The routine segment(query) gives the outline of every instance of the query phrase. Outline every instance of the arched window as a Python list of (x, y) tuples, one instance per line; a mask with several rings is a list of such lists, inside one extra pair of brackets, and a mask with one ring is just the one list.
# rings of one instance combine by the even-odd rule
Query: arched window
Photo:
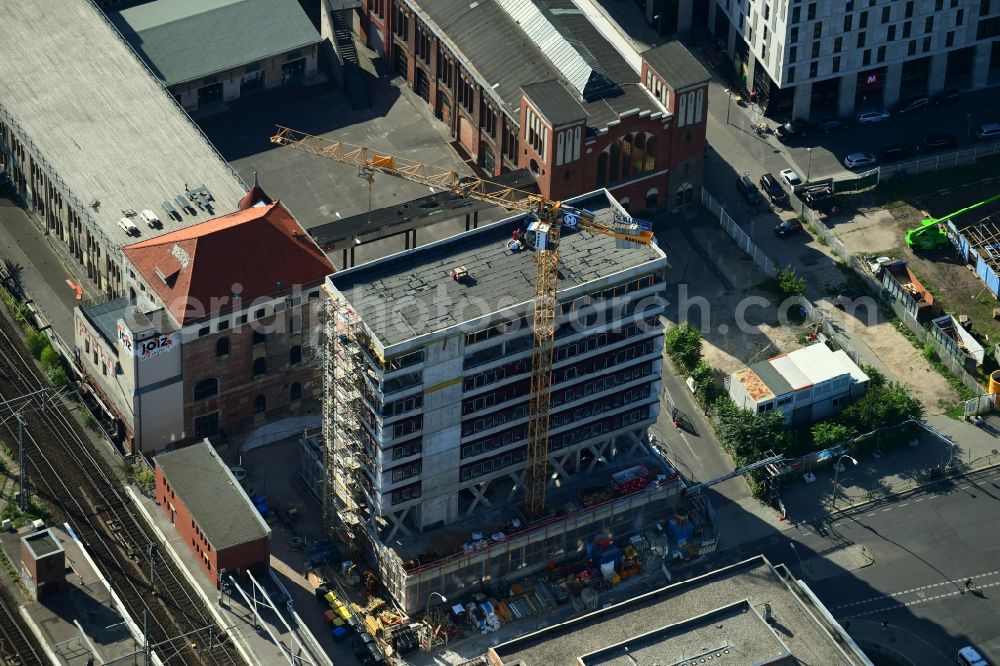
[(632, 173), (637, 176), (643, 173), (644, 160), (645, 156), (645, 141), (646, 137), (644, 133), (639, 132), (634, 135), (633, 141), (632, 162)]
[(646, 209), (653, 209), (657, 207), (658, 201), (658, 188), (652, 188), (647, 191), (646, 198)]
[(623, 209), (627, 212), (628, 212), (630, 204), (630, 199), (627, 197), (625, 197), (621, 199), (620, 198), (619, 202)]
[(229, 355), (230, 349), (230, 342), (228, 337), (222, 337), (217, 340), (216, 347), (216, 357), (224, 357)]
[(623, 180), (632, 176), (632, 141), (630, 136), (626, 136), (618, 139), (617, 143), (620, 145), (622, 154), (621, 165), (621, 179)]
[(264, 375), (266, 372), (266, 359), (262, 357), (254, 360), (253, 365), (253, 377), (258, 377)]
[(649, 136), (646, 141), (645, 148), (645, 162), (643, 172), (648, 173), (655, 171), (655, 160), (656, 140), (654, 136)]
[(291, 385), (290, 390), (290, 401), (296, 401), (301, 399), (301, 384), (297, 382)]
[(290, 364), (294, 365), (300, 363), (302, 359), (302, 353), (301, 346), (294, 346), (290, 348), (290, 352), (289, 356)]
[(596, 187), (601, 188), (605, 187), (608, 182), (608, 177), (607, 173), (608, 165), (608, 151), (607, 149), (599, 155), (597, 162), (597, 166)]
[(266, 412), (266, 397), (263, 395), (257, 395), (254, 400), (254, 413), (258, 414)]
[(193, 389), (193, 397), (194, 401), (200, 401), (214, 396), (218, 394), (218, 380), (214, 378), (208, 378), (202, 380), (196, 384)]
[(621, 161), (620, 146), (617, 141), (610, 145), (610, 158), (608, 183), (616, 183), (620, 178), (620, 165)]

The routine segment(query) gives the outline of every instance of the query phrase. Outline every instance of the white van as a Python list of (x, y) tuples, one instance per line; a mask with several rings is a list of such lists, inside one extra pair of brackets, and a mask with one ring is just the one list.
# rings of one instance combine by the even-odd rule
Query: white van
[(956, 655), (956, 660), (959, 665), (964, 666), (989, 666), (985, 660), (976, 649), (970, 646), (967, 646), (960, 649)]
[(118, 223), (119, 227), (128, 235), (133, 236), (140, 236), (140, 229), (132, 222), (132, 220), (126, 217), (121, 217)]
[(156, 214), (151, 209), (145, 209), (140, 214), (141, 217), (151, 229), (158, 229), (163, 227), (162, 223)]

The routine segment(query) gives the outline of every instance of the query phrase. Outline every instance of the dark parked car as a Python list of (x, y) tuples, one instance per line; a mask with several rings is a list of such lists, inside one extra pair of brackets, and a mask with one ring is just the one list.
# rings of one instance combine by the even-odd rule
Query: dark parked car
[(745, 174), (738, 177), (736, 184), (741, 193), (750, 205), (756, 206), (762, 203), (762, 199), (756, 186), (748, 175)]
[(933, 152), (953, 148), (958, 146), (959, 140), (956, 135), (943, 133), (938, 133), (934, 134), (928, 134), (921, 137), (917, 144), (917, 150), (921, 152)]
[(799, 195), (802, 201), (811, 208), (816, 209), (822, 209), (832, 202), (834, 194), (832, 187), (815, 187), (804, 191)]
[(932, 103), (936, 105), (944, 105), (955, 104), (960, 103), (961, 95), (958, 89), (950, 88), (941, 91), (933, 96), (931, 99)]
[(895, 114), (905, 114), (913, 112), (926, 107), (930, 104), (930, 99), (925, 96), (916, 96), (904, 101), (897, 106), (895, 110)]
[(802, 229), (801, 223), (795, 219), (790, 220), (784, 220), (782, 221), (774, 227), (774, 233), (779, 237), (784, 237), (796, 233)]
[(904, 144), (892, 144), (881, 147), (878, 151), (878, 162), (884, 163), (902, 160), (913, 156), (916, 151), (912, 146)]
[(826, 133), (843, 129), (846, 127), (846, 122), (839, 118), (828, 118), (818, 122), (816, 126), (818, 131)]
[(779, 140), (786, 141), (791, 138), (803, 136), (808, 133), (808, 122), (801, 120), (794, 120), (778, 126), (774, 132)]
[(761, 177), (759, 181), (761, 188), (773, 204), (782, 205), (788, 201), (788, 194), (782, 187), (777, 179), (771, 173), (764, 173)]

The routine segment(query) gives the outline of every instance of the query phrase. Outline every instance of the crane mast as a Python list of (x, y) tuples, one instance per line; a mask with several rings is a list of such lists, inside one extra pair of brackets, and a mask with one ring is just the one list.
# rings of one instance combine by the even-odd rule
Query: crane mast
[(480, 178), (378, 152), (370, 148), (327, 139), (279, 126), (271, 141), (356, 167), (361, 175), (368, 177), (378, 171), (475, 199), (533, 215), (547, 227), (540, 243), (536, 245), (536, 278), (533, 315), (533, 343), (530, 385), (531, 391), (525, 478), (525, 509), (530, 518), (537, 518), (544, 514), (546, 506), (553, 355), (558, 307), (559, 241), (563, 224), (647, 246), (653, 242), (652, 232), (635, 229), (620, 229), (598, 223), (584, 211), (568, 208), (545, 197)]

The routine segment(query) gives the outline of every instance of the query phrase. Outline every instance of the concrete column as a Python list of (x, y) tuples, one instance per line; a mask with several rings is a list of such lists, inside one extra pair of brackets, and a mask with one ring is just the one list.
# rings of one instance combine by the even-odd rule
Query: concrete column
[(753, 51), (753, 47), (751, 44), (748, 56), (746, 86), (748, 91), (752, 92), (754, 88), (754, 76), (757, 63), (757, 59)]
[(811, 108), (811, 94), (812, 82), (804, 82), (796, 85), (794, 89), (792, 116), (795, 119), (808, 119)]
[(838, 114), (843, 117), (848, 117), (854, 114), (855, 97), (857, 77), (856, 73), (852, 72), (841, 76), (840, 81), (838, 101)]
[(928, 93), (932, 95), (944, 89), (945, 83), (948, 57), (946, 52), (934, 54), (931, 58), (928, 76)]
[(735, 24), (730, 19), (729, 26), (729, 32), (727, 40), (727, 53), (731, 62), (735, 51), (737, 36), (737, 32)]
[(977, 89), (985, 87), (988, 83), (992, 42), (980, 42), (975, 48), (972, 71), (972, 88)]
[[(711, 0), (709, 5), (708, 12), (708, 26), (710, 31), (714, 34), (716, 17), (716, 13), (718, 10), (718, 0)], [(718, 35), (714, 35), (717, 40), (720, 36)]]
[(885, 69), (885, 85), (883, 93), (883, 106), (887, 111), (899, 101), (902, 70), (902, 63), (889, 64)]
[(677, 29), (679, 33), (690, 33), (692, 26), (692, 4), (693, 0), (681, 0), (678, 4), (678, 20)]

